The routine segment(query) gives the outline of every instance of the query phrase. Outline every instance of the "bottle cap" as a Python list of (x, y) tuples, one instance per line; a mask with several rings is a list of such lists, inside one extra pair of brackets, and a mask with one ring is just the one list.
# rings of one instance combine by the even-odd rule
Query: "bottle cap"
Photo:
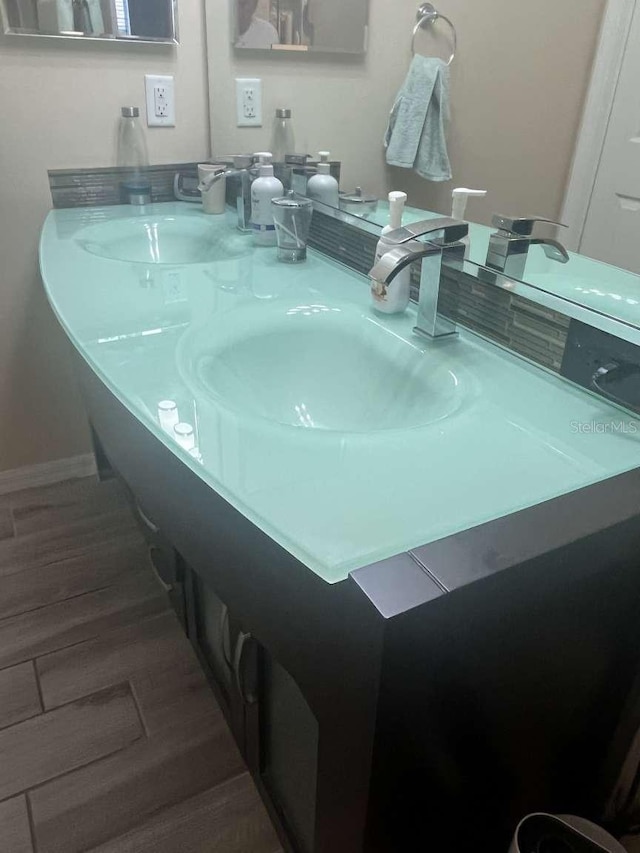
[(331, 153), (330, 155), (330, 151), (319, 151), (319, 157), (320, 163), (328, 163), (330, 159)]
[(405, 192), (397, 191), (393, 191), (389, 193), (388, 197), (390, 209), (389, 214), (389, 227), (393, 230), (402, 227), (402, 218), (405, 204), (408, 197)]
[(388, 199), (391, 204), (401, 202), (406, 203), (408, 197), (407, 193), (399, 191), (393, 191), (388, 194)]
[(278, 108), (275, 112), (276, 118), (286, 119), (291, 118), (291, 109), (285, 108)]
[(274, 175), (274, 168), (272, 164), (273, 155), (269, 152), (257, 152), (254, 156), (257, 160), (260, 166), (259, 173), (261, 177), (269, 177)]
[(121, 116), (128, 118), (134, 118), (139, 117), (139, 108), (134, 106), (125, 106), (121, 108)]

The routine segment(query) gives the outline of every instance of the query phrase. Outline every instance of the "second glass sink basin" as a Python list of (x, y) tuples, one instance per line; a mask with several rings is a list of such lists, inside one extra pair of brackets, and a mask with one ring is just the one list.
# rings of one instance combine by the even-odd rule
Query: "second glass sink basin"
[(242, 325), (236, 328), (228, 316), (185, 336), (180, 347), (179, 365), (186, 383), (220, 404), (246, 416), (263, 418), (285, 426), (328, 431), (369, 433), (373, 431), (416, 428), (448, 417), (460, 407), (467, 389), (461, 375), (446, 365), (446, 346), (440, 349), (407, 341), (375, 319), (356, 310), (319, 304), (286, 309), (262, 305), (258, 309), (241, 311)]
[(108, 259), (158, 265), (179, 265), (210, 262), (243, 254), (247, 252), (247, 243), (231, 235), (221, 245), (220, 232), (209, 221), (186, 216), (161, 216), (152, 218), (137, 218), (133, 217), (105, 222), (87, 227), (77, 235), (77, 242), (86, 252)]

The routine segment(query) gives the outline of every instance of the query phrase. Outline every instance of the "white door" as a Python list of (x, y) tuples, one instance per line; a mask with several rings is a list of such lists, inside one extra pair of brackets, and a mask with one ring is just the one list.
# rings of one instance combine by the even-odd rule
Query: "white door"
[(640, 275), (640, 3), (636, 2), (612, 109), (600, 162), (579, 250), (587, 256), (628, 269)]

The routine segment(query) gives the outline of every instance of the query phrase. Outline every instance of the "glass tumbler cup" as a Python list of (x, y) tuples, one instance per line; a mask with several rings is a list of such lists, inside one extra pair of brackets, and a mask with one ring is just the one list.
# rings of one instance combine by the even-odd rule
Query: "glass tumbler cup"
[(307, 252), (307, 243), (310, 229), (313, 210), (313, 201), (291, 192), (286, 196), (272, 200), (272, 212), (276, 230), (278, 250), (278, 260), (285, 263), (298, 263), (306, 260)]

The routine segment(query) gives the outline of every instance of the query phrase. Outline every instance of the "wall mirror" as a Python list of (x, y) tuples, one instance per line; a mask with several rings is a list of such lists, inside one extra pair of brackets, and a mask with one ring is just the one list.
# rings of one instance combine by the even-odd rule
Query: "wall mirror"
[(177, 11), (177, 0), (0, 0), (5, 34), (94, 39), (137, 43), (146, 42), (178, 44)]
[[(640, 329), (640, 185), (638, 168), (640, 0), (538, 0), (534, 16), (529, 5), (508, 0), (434, 0), (369, 0), (368, 11), (355, 0), (207, 0), (207, 14), (213, 154), (218, 156), (270, 150), (278, 109), (290, 109), (295, 155), (309, 155), (310, 170), (322, 150), (331, 151), (331, 160), (340, 164), (340, 190), (352, 194), (357, 188), (380, 201), (368, 220), (382, 227), (388, 220), (387, 192), (400, 189), (409, 195), (405, 220), (452, 214), (452, 190), (458, 186), (487, 191), (486, 198), (471, 198), (464, 215), (474, 225), (469, 258), (480, 265), (495, 259), (499, 245), (511, 277)], [(275, 60), (274, 53), (237, 50), (237, 46), (259, 46), (252, 38), (261, 32), (280, 46), (295, 48), (297, 42), (313, 41), (314, 49), (325, 9), (334, 37), (351, 30), (367, 31), (367, 53), (352, 62), (337, 54), (309, 56), (293, 50)], [(263, 97), (262, 126), (246, 127), (236, 120), (235, 77), (260, 77)], [(514, 228), (492, 241), (497, 216)], [(534, 216), (569, 226), (560, 229), (545, 221), (528, 224)], [(559, 241), (571, 257), (555, 250), (551, 240)], [(311, 40), (307, 21), (317, 25)], [(443, 166), (443, 137), (449, 162)], [(227, 28), (224, 18), (234, 12)]]
[(330, 53), (363, 54), (367, 47), (368, 0), (350, 0), (346, 3), (341, 0), (230, 0), (232, 7), (232, 43), (237, 49), (307, 51)]

